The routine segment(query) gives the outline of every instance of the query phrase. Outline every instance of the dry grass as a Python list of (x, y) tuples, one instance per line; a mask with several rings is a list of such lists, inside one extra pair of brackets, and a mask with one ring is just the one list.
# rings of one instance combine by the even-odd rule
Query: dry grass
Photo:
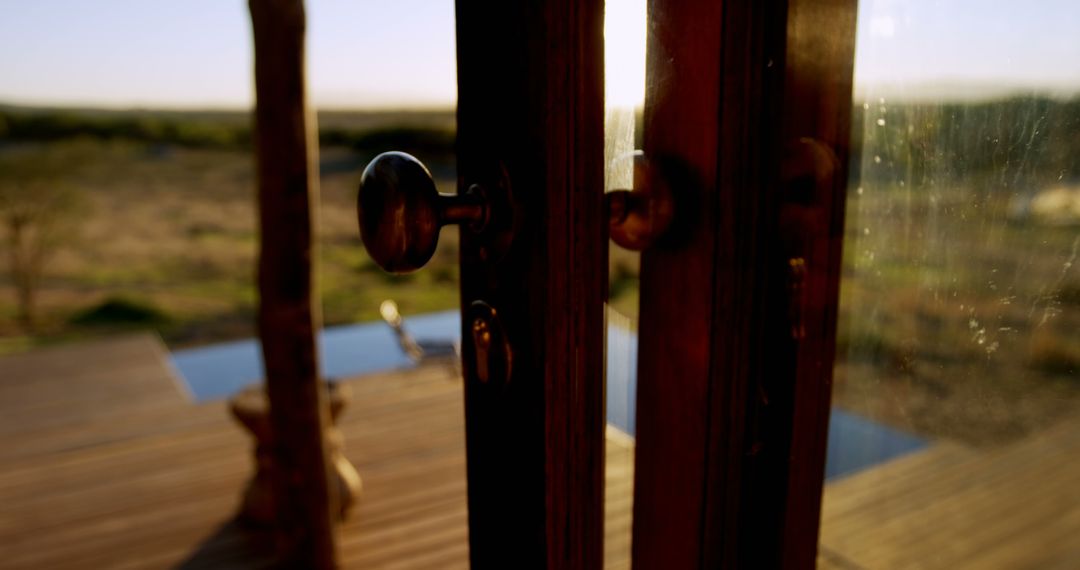
[[(1080, 238), (1074, 228), (1008, 222), (1006, 197), (973, 188), (915, 190), (877, 187), (849, 201), (834, 402), (840, 406), (929, 437), (954, 439), (977, 445), (993, 445), (1013, 440), (1075, 412), (1080, 404), (1080, 258)], [(252, 335), (256, 298), (253, 282), (257, 241), (252, 157), (243, 151), (151, 148), (137, 144), (83, 142), (77, 144), (88, 157), (81, 168), (63, 172), (64, 178), (84, 191), (92, 205), (79, 227), (79, 238), (54, 258), (39, 298), (43, 316), (39, 333), (30, 337), (17, 327), (9, 276), (0, 273), (0, 351), (22, 350), (39, 343), (103, 333), (101, 329), (72, 324), (71, 317), (117, 295), (165, 313), (170, 321), (159, 330), (174, 347)], [(330, 324), (376, 319), (379, 301), (393, 296), (406, 314), (458, 306), (457, 237), (454, 231), (445, 232), (435, 259), (426, 270), (403, 278), (386, 275), (373, 265), (359, 242), (354, 215), (354, 191), (362, 166), (369, 157), (343, 149), (323, 149), (322, 199), (320, 205), (320, 283), (325, 321)], [(639, 257), (613, 247), (611, 256), (612, 304), (621, 314), (637, 317)], [(453, 165), (445, 160), (432, 165), (443, 191), (453, 191)]]
[[(109, 332), (100, 328), (72, 325), (70, 317), (112, 297), (122, 297), (161, 310), (171, 321), (158, 329), (174, 347), (252, 336), (256, 297), (254, 278), (258, 243), (252, 156), (244, 151), (153, 148), (138, 144), (83, 141), (56, 144), (77, 145), (87, 156), (84, 167), (59, 174), (86, 195), (90, 206), (76, 228), (77, 238), (58, 251), (48, 266), (39, 301), (41, 317), (38, 330), (30, 337), (14, 323), (14, 296), (7, 273), (0, 273), (0, 351), (19, 350), (37, 344)], [(324, 320), (331, 324), (376, 318), (379, 301), (393, 295), (406, 313), (449, 308), (457, 305), (456, 240), (448, 234), (432, 267), (410, 279), (395, 279), (381, 273), (368, 259), (359, 240), (355, 218), (355, 186), (366, 158), (344, 149), (324, 149), (320, 215), (320, 283), (324, 301)], [(452, 191), (453, 179), (439, 181), (444, 191)]]
[(1074, 263), (1079, 236), (1065, 228), (1007, 222), (1004, 214), (1005, 200), (960, 187), (944, 194), (934, 191), (910, 192), (901, 188), (881, 188), (849, 202), (834, 403), (883, 422), (930, 437), (953, 439), (976, 445), (997, 445), (1023, 437), (1080, 410), (1080, 309), (1064, 295), (1078, 279)]

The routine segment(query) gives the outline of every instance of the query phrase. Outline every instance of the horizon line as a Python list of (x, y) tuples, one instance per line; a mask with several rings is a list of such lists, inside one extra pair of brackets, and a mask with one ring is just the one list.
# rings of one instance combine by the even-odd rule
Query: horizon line
[[(203, 113), (246, 113), (255, 111), (255, 104), (246, 105), (207, 103), (186, 103), (136, 104), (120, 102), (116, 103), (95, 101), (79, 102), (41, 101), (29, 101), (22, 99), (12, 99), (0, 98), (0, 107), (17, 108), (29, 110), (105, 111), (114, 112), (137, 112), (142, 111)], [(407, 112), (430, 112), (435, 113), (456, 112), (456, 103), (445, 105), (426, 105), (404, 106), (400, 104), (374, 105), (369, 104), (352, 107), (337, 105), (316, 105), (310, 107), (317, 112), (365, 112), (384, 113)]]
[[(922, 81), (916, 84), (885, 81), (852, 85), (852, 104), (862, 103), (884, 96), (898, 103), (979, 103), (1027, 96), (1066, 100), (1080, 98), (1080, 85), (1033, 86), (975, 81), (954, 81)], [(165, 101), (158, 103), (96, 100), (80, 101), (45, 99), (7, 98), (0, 94), (0, 107), (11, 107), (32, 110), (104, 111), (123, 112), (157, 111), (162, 112), (247, 113), (255, 110), (255, 103), (245, 104), (206, 101), (196, 102)], [(367, 103), (352, 106), (335, 103), (309, 105), (316, 112), (366, 112), (375, 113), (428, 112), (433, 113), (456, 112), (456, 100), (442, 103), (429, 102), (410, 104), (399, 102)]]

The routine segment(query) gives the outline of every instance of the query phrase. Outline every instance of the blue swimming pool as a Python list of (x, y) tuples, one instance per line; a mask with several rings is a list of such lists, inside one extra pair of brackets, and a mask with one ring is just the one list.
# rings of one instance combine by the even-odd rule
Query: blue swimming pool
[[(260, 381), (264, 376), (259, 344), (255, 338), (203, 347), (175, 351), (171, 354), (173, 364), (185, 381), (194, 399), (199, 402), (226, 398), (247, 385)], [(325, 328), (319, 338), (319, 349), (323, 373), (326, 378), (350, 377), (373, 372), (412, 367), (413, 363), (402, 351), (391, 329), (382, 321)], [(418, 339), (455, 339), (460, 337), (460, 322), (457, 310), (414, 316), (406, 320), (406, 327)]]
[[(222, 399), (263, 378), (263, 368), (257, 339), (249, 339), (204, 347), (173, 351), (172, 362), (197, 402)], [(830, 479), (853, 473), (870, 466), (925, 447), (927, 443), (923, 440), (860, 416), (834, 408), (830, 418), (826, 476)], [(356, 376), (369, 373), (416, 366), (403, 352), (391, 329), (383, 321), (324, 328), (319, 339), (319, 348), (324, 374), (328, 378)], [(616, 326), (609, 326), (607, 342), (607, 422), (632, 435), (635, 431), (635, 414), (637, 335), (632, 331)], [(460, 323), (458, 310), (409, 317), (404, 326), (418, 341), (459, 339)]]

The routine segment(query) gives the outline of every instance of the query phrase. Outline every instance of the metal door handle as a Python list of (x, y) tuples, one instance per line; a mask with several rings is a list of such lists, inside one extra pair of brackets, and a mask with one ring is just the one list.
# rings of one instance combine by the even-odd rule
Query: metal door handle
[(671, 187), (652, 162), (645, 158), (643, 152), (635, 151), (632, 156), (633, 162), (633, 188), (613, 190), (605, 194), (609, 218), (609, 236), (618, 245), (629, 250), (640, 251), (650, 246), (666, 233), (672, 222), (675, 212), (675, 206)]
[[(512, 238), (514, 223), (509, 184), (505, 182), (492, 189), (472, 184), (464, 195), (440, 194), (427, 168), (417, 159), (406, 153), (393, 151), (377, 155), (365, 169), (359, 185), (357, 211), (361, 236), (368, 253), (379, 266), (390, 273), (408, 273), (423, 267), (434, 254), (442, 225), (459, 224), (487, 238), (481, 256), (491, 262), (505, 253)], [(641, 250), (653, 243), (670, 226), (674, 211), (671, 190), (649, 163), (638, 152), (634, 159), (634, 189), (612, 191), (605, 195), (609, 218), (609, 234), (616, 243), (628, 249)]]
[(512, 236), (512, 212), (508, 184), (489, 189), (473, 184), (464, 195), (438, 193), (430, 172), (419, 160), (406, 153), (393, 151), (378, 155), (368, 164), (362, 175), (358, 193), (357, 212), (361, 236), (368, 253), (379, 266), (390, 273), (408, 273), (423, 267), (433, 255), (437, 245), (440, 230), (444, 225), (459, 224), (478, 234), (486, 235), (493, 248), (504, 252)]

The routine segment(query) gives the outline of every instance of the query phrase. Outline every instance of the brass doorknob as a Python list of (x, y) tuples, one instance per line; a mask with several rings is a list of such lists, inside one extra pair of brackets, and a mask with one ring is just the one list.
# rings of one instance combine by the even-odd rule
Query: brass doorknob
[(652, 162), (646, 159), (641, 151), (636, 151), (627, 158), (633, 159), (633, 188), (609, 191), (605, 195), (609, 218), (609, 237), (618, 245), (629, 250), (640, 251), (648, 247), (665, 234), (671, 225), (675, 212), (674, 200), (671, 187)]
[[(392, 273), (408, 273), (423, 267), (434, 254), (442, 225), (461, 224), (481, 237), (480, 259), (491, 261), (505, 253), (512, 238), (514, 224), (509, 185), (504, 176), (491, 190), (474, 184), (463, 194), (439, 194), (429, 170), (417, 159), (406, 153), (393, 151), (378, 155), (365, 168), (359, 185), (357, 211), (362, 240), (370, 256), (383, 269)], [(609, 218), (609, 235), (618, 245), (633, 250), (641, 250), (650, 245), (669, 228), (674, 214), (671, 189), (653, 166), (639, 152), (634, 154), (634, 189), (610, 191), (605, 195)]]
[(434, 253), (442, 226), (450, 224), (462, 224), (477, 232), (482, 232), (488, 224), (492, 208), (482, 188), (473, 185), (464, 195), (439, 194), (429, 170), (418, 160), (409, 154), (394, 151), (381, 154), (374, 158), (364, 170), (359, 187), (357, 209), (361, 237), (368, 252), (374, 261), (385, 270), (392, 273), (407, 273), (420, 268), (428, 262)]

